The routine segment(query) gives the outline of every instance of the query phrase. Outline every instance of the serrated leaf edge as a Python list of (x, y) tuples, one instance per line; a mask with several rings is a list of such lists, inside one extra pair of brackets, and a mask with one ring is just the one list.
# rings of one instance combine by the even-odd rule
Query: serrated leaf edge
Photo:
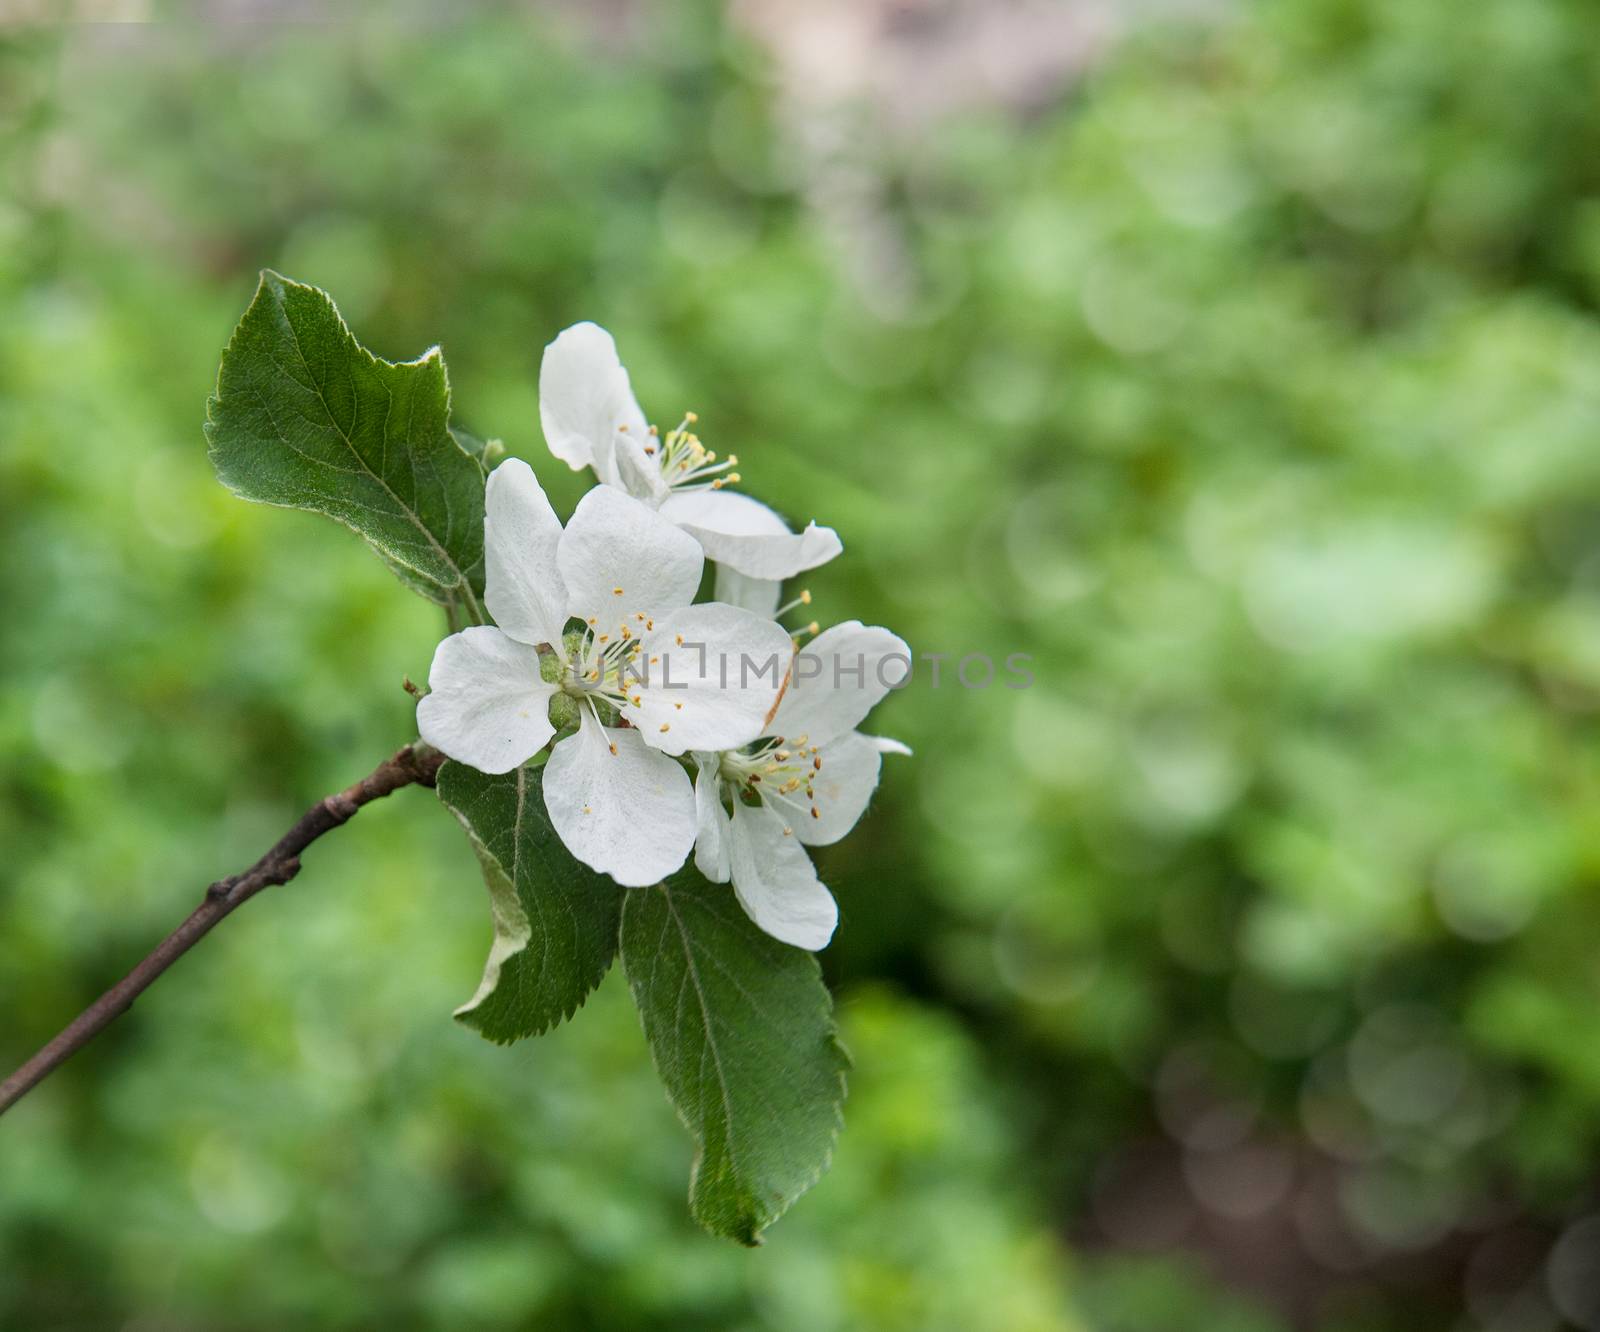
[[(696, 1207), (696, 1189), (706, 1152), (706, 1142), (673, 1094), (644, 1022), (642, 1007), (636, 1000), (635, 1008), (652, 1062), (674, 1113), (696, 1146), (689, 1174), (688, 1203), (691, 1214), (706, 1231), (733, 1239), (749, 1248), (764, 1245), (763, 1233), (775, 1223), (830, 1170), (844, 1122), (844, 1108), (848, 1095), (848, 1075), (854, 1067), (849, 1051), (840, 1040), (832, 996), (824, 981), (821, 988), (828, 1001), (828, 1050), (838, 1058), (838, 1097), (834, 1100), (831, 1130), (826, 1151), (815, 1168), (766, 1220), (752, 1225), (741, 1233), (732, 1234), (714, 1229)], [(692, 974), (694, 961), (667, 883), (660, 883), (647, 888), (630, 889), (624, 898), (618, 950), (632, 993), (636, 990), (619, 942), (631, 901), (638, 895), (656, 891), (662, 892), (684, 944), (686, 960)], [(697, 979), (695, 987), (701, 1010), (705, 1015), (704, 996)], [(813, 954), (809, 959), (820, 983), (822, 970)], [(718, 1081), (723, 1081), (718, 1060)]]
[[(480, 606), (468, 572), (461, 569), (449, 552), (376, 473), (351, 449), (364, 468), (392, 497), (449, 567), (457, 571), (457, 583), (448, 586), (439, 583), (434, 576), (382, 547), (344, 517), (319, 507), (260, 499), (242, 493), (217, 471), (214, 410), (221, 400), (222, 367), (238, 341), (243, 324), (263, 292), (289, 286), (314, 293), (326, 300), (341, 330), (370, 365), (414, 369), (437, 359), (444, 385), (447, 429), (453, 395), (441, 347), (437, 343), (412, 360), (393, 362), (376, 355), (355, 336), (330, 293), (311, 285), (294, 281), (270, 269), (262, 269), (258, 278), (258, 285), (245, 312), (236, 323), (222, 354), (213, 393), (207, 399), (204, 426), (208, 456), (220, 482), (230, 493), (247, 502), (293, 511), (318, 513), (347, 528), (368, 544), (386, 562), (416, 577), (412, 587), (436, 589), (440, 595), (425, 593), (430, 601), (448, 607), (464, 593), (469, 606)], [(451, 432), (451, 445), (470, 456)], [(474, 459), (480, 473), (484, 475), (482, 463)]]
[[(462, 827), (480, 865), (491, 900), (491, 916), (498, 922), (501, 918), (495, 887), (490, 881), (491, 872), (497, 874), (509, 895), (516, 919), (521, 922), (522, 942), (518, 947), (502, 950), (498, 932), (492, 944), (479, 987), (472, 997), (452, 1012), (452, 1017), (477, 1033), (492, 1044), (510, 1046), (520, 1040), (542, 1035), (574, 1017), (609, 974), (616, 957), (615, 951), (591, 986), (580, 995), (575, 1002), (546, 1024), (512, 1036), (504, 1038), (486, 1033), (473, 1019), (474, 1010), (497, 988), (499, 975), (505, 963), (527, 947), (532, 938), (532, 927), (518, 897), (515, 886), (515, 865), (510, 875), (473, 829), (464, 814), (444, 797), (441, 786), (435, 788), (440, 802)], [(513, 845), (520, 847), (521, 812), (525, 798), (527, 765), (517, 768), (518, 816), (513, 832)]]

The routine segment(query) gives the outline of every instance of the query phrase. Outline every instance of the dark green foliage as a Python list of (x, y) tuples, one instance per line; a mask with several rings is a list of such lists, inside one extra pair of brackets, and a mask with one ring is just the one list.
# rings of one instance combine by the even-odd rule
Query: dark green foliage
[(623, 893), (610, 879), (573, 860), (550, 825), (542, 796), (543, 767), (525, 767), (496, 777), (451, 761), (440, 770), (438, 797), (462, 824), (479, 859), (490, 895), (495, 937), (480, 989), (455, 1015), (489, 1039), (503, 1043), (542, 1032), (573, 1014), (603, 977), (616, 953)]
[(359, 533), (406, 583), (438, 604), (477, 614), (483, 583), (483, 467), (449, 431), (449, 387), (443, 359), (437, 347), (412, 362), (393, 364), (373, 356), (350, 334), (328, 294), (267, 271), (224, 354), (205, 428), (212, 461), (223, 484), (245, 499), (324, 513)]
[(750, 1245), (760, 1244), (762, 1231), (819, 1178), (829, 1161), (840, 1125), (848, 1058), (837, 1042), (830, 999), (814, 956), (765, 936), (744, 914), (728, 885), (709, 884), (691, 867), (656, 887), (626, 893), (621, 941), (623, 961), (655, 1063), (676, 1109), (698, 1144), (690, 1191), (692, 1212), (708, 1229)]

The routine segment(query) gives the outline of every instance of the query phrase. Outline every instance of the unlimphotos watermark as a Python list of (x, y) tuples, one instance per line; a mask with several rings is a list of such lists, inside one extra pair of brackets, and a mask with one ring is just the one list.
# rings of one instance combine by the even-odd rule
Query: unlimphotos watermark
[(823, 657), (801, 652), (788, 659), (775, 652), (761, 659), (750, 654), (711, 653), (705, 644), (685, 641), (681, 650), (695, 656), (687, 677), (672, 678), (673, 657), (660, 659), (658, 680), (652, 680), (653, 663), (642, 656), (622, 666), (622, 679), (647, 686), (655, 684), (664, 689), (689, 689), (692, 684), (715, 680), (721, 688), (748, 688), (764, 682), (797, 690), (861, 688), (874, 684), (889, 690), (901, 690), (913, 684), (920, 668), (924, 669), (929, 687), (937, 690), (953, 682), (962, 689), (984, 691), (996, 685), (1011, 690), (1027, 690), (1036, 683), (1032, 653), (1009, 652), (999, 662), (988, 652), (975, 652), (958, 655), (948, 652), (894, 653), (879, 655), (836, 653)]

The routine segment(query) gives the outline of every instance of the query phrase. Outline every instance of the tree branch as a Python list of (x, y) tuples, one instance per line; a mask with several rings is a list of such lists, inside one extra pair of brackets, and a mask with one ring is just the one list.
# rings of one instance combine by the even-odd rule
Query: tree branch
[(362, 806), (411, 784), (433, 786), (444, 756), (423, 743), (401, 749), (358, 783), (311, 806), (285, 835), (248, 870), (213, 883), (194, 912), (123, 979), (89, 1007), (0, 1086), (0, 1115), (5, 1112), (131, 1006), (138, 996), (223, 919), (267, 886), (289, 882), (300, 870), (300, 854), (321, 835), (347, 822)]

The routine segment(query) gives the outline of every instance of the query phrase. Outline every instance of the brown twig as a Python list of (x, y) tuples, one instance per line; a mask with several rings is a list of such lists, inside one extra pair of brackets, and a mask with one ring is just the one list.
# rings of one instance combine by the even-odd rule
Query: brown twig
[(131, 1006), (146, 989), (219, 922), (267, 886), (289, 882), (300, 870), (300, 854), (321, 835), (347, 822), (364, 805), (411, 784), (432, 786), (445, 756), (421, 743), (403, 748), (356, 784), (311, 806), (292, 828), (247, 871), (212, 883), (195, 911), (139, 964), (0, 1085), (0, 1115), (6, 1111)]

